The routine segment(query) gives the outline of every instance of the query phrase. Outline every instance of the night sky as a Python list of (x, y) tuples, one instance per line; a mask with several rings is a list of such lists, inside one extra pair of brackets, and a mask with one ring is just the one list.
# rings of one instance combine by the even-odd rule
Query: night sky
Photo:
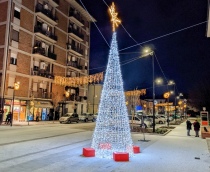
[[(144, 42), (187, 27), (203, 22), (207, 21), (207, 0), (123, 0), (125, 1), (119, 0), (76, 0), (80, 3), (83, 3), (90, 14), (97, 20), (96, 24), (108, 43), (111, 44), (112, 31), (108, 9), (104, 1), (110, 6), (113, 1), (117, 8), (118, 16), (122, 21), (123, 28), (121, 25), (117, 30), (117, 35), (118, 45), (120, 52), (120, 60), (121, 62), (140, 56), (141, 47), (140, 45), (121, 51), (125, 48), (136, 45), (136, 41), (139, 43)], [(209, 77), (210, 71), (209, 63), (210, 61), (210, 38), (206, 38), (206, 23), (194, 27), (156, 40), (154, 40), (141, 45), (144, 46), (152, 46), (164, 74), (164, 75), (163, 75), (155, 58), (155, 78), (160, 77), (164, 78), (164, 76), (169, 80), (174, 80), (176, 84), (176, 91), (186, 94), (194, 87), (195, 83), (200, 82), (200, 80)], [(125, 90), (130, 90), (147, 88), (149, 94), (152, 90), (152, 60), (151, 56), (146, 58), (142, 58), (121, 67)], [(90, 74), (104, 71), (108, 60), (109, 47), (94, 24), (92, 22), (91, 29), (91, 41), (90, 64)], [(156, 93), (161, 94), (166, 90), (166, 86), (156, 87)], [(132, 37), (131, 39), (124, 29), (124, 27)], [(96, 67), (98, 69), (91, 70)]]

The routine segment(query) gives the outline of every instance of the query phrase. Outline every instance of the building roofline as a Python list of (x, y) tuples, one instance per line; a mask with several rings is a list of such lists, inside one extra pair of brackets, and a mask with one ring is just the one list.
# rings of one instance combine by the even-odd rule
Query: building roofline
[(65, 0), (69, 3), (77, 10), (89, 21), (92, 22), (96, 22), (96, 21), (84, 8), (79, 5), (81, 4), (79, 4), (74, 0)]

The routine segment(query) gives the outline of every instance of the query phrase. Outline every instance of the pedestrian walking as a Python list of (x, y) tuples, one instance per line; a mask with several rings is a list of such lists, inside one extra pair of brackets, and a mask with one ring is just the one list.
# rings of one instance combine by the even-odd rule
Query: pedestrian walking
[(200, 124), (196, 119), (195, 122), (193, 124), (195, 133), (195, 137), (199, 137)]
[(6, 119), (5, 124), (7, 124), (11, 123), (12, 113), (10, 111), (7, 115)]
[(39, 115), (37, 115), (36, 118), (36, 122), (39, 122)]
[(191, 129), (192, 124), (189, 119), (188, 121), (187, 119), (186, 123), (187, 129), (187, 136), (190, 136), (190, 131), (192, 128)]

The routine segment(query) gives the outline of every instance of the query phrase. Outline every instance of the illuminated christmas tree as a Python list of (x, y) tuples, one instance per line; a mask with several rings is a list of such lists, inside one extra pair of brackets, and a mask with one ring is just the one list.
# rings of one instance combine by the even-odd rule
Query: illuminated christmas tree
[(104, 157), (111, 158), (114, 151), (115, 152), (128, 152), (130, 156), (133, 154), (132, 145), (132, 141), (129, 124), (127, 109), (125, 102), (125, 99), (122, 79), (120, 66), (119, 59), (118, 49), (116, 37), (116, 31), (113, 34), (110, 52), (109, 53), (109, 58), (102, 93), (100, 102), (98, 115), (97, 119), (91, 147), (95, 149), (97, 157)]
[(130, 130), (127, 109), (125, 102), (125, 98), (122, 78), (120, 66), (119, 59), (118, 47), (116, 37), (116, 32), (113, 33), (107, 68), (106, 71), (104, 83), (101, 97), (96, 125), (93, 136), (92, 144), (91, 147), (95, 149), (96, 155), (98, 157), (113, 158), (113, 152), (128, 152), (130, 157), (133, 155), (133, 151), (132, 147), (133, 145)]

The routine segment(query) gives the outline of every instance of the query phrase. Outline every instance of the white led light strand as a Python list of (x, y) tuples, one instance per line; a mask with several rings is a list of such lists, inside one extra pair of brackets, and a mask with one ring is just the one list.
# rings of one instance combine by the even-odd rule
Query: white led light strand
[(123, 84), (120, 66), (119, 59), (118, 47), (116, 37), (116, 32), (114, 32), (112, 38), (111, 46), (109, 54), (109, 58), (107, 67), (105, 77), (101, 98), (99, 106), (99, 110), (95, 128), (93, 136), (92, 143), (91, 147), (95, 149), (96, 157), (111, 158), (113, 157), (113, 152), (128, 152), (131, 157), (133, 154), (133, 147), (132, 149), (133, 144), (130, 131), (128, 116), (124, 93)]

